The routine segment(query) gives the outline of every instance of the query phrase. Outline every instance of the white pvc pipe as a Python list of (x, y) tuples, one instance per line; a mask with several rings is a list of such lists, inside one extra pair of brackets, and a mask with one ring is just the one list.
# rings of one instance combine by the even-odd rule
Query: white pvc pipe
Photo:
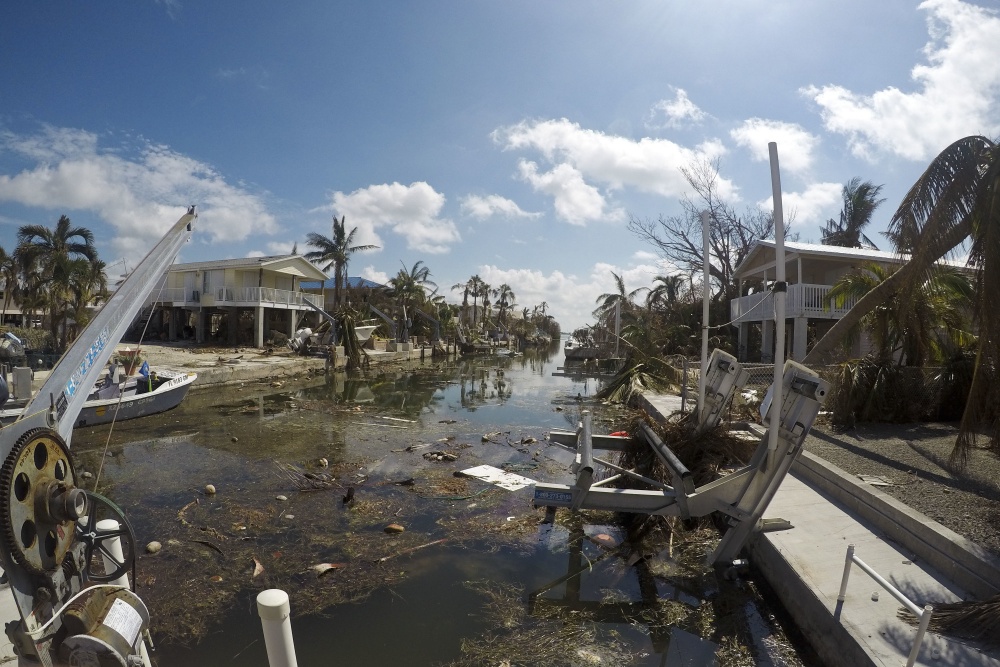
[(290, 605), (287, 593), (279, 589), (268, 589), (257, 595), (257, 606), (262, 625), (266, 648), (270, 667), (298, 667), (294, 648), (290, 619)]
[[(101, 555), (105, 568), (106, 572), (111, 572), (119, 567), (124, 561), (124, 557), (120, 537), (113, 537), (102, 542), (102, 547), (111, 553), (118, 562), (112, 561), (107, 555), (102, 552)], [(97, 522), (96, 527), (99, 534), (102, 532), (111, 532), (119, 530), (120, 526), (119, 522), (113, 519), (104, 519)], [(107, 583), (124, 587), (129, 587), (127, 571), (118, 578)]]
[(769, 451), (773, 452), (777, 449), (781, 406), (783, 401), (783, 388), (782, 384), (784, 359), (786, 302), (787, 289), (784, 244), (784, 229), (780, 172), (776, 142), (768, 142), (770, 162), (774, 211), (776, 263), (776, 278), (773, 302), (775, 313), (775, 345), (770, 423), (768, 446)]
[(699, 381), (698, 410), (698, 422), (704, 418), (705, 396), (706, 390), (705, 383), (708, 370), (708, 349), (710, 309), (709, 305), (710, 295), (710, 212), (704, 209), (701, 214), (703, 237), (703, 307), (701, 365), (701, 371)]
[[(125, 560), (120, 537), (115, 536), (102, 542), (102, 548), (108, 550), (115, 560), (110, 559), (102, 550), (101, 556), (106, 572), (111, 572), (119, 567)], [(96, 525), (97, 533), (118, 531), (121, 527), (120, 523), (114, 519), (104, 519), (98, 521)], [(138, 649), (144, 667), (151, 667), (151, 662), (144, 639), (140, 639)], [(107, 583), (126, 588), (130, 588), (127, 570), (116, 579)]]

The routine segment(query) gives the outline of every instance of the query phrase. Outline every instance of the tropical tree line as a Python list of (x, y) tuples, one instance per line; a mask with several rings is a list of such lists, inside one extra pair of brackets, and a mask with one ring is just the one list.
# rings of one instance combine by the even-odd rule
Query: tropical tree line
[(26, 225), (18, 228), (16, 248), (10, 252), (0, 247), (0, 279), (3, 283), (2, 319), (6, 319), (7, 311), (13, 303), (17, 303), (30, 320), (37, 314), (46, 325), (53, 341), (63, 350), (90, 320), (92, 308), (107, 300), (110, 295), (105, 270), (107, 265), (99, 257), (92, 232), (84, 227), (74, 226), (69, 217), (62, 215), (53, 229), (40, 225)]
[(397, 318), (405, 333), (424, 336), (431, 334), (433, 325), (423, 315), (437, 320), (442, 327), (441, 336), (454, 335), (456, 327), (462, 327), (473, 339), (493, 335), (529, 338), (539, 331), (554, 338), (559, 336), (559, 324), (546, 314), (546, 302), (517, 311), (516, 295), (509, 285), (492, 286), (476, 275), (451, 287), (451, 292), (462, 295), (461, 305), (449, 303), (431, 277), (431, 270), (420, 260), (408, 268), (405, 264), (388, 280), (385, 290), (362, 290), (362, 302), (350, 303), (346, 286), (349, 262), (354, 253), (377, 249), (374, 245), (355, 244), (356, 227), (348, 229), (345, 216), (333, 216), (332, 234), (329, 238), (317, 233), (309, 233), (306, 244), (315, 249), (303, 255), (328, 274), (332, 269), (334, 281), (334, 310), (366, 317), (369, 304)]

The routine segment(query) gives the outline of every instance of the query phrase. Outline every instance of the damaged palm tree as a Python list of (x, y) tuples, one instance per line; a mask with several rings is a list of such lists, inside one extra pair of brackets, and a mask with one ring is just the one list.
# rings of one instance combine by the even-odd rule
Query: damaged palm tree
[(353, 316), (347, 313), (342, 313), (338, 318), (338, 327), (341, 333), (343, 346), (346, 359), (346, 369), (350, 371), (362, 368), (362, 358), (367, 359), (367, 354), (361, 346), (356, 336), (354, 320)]

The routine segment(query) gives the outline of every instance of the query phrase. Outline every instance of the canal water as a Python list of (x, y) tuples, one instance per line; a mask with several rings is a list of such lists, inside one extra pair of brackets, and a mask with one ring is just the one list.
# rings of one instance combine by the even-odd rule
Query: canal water
[[(180, 407), (168, 413), (109, 427), (76, 430), (72, 444), (78, 468), (99, 476), (98, 491), (121, 505), (136, 531), (138, 552), (154, 539), (164, 545), (159, 554), (138, 557), (138, 593), (151, 606), (157, 665), (268, 665), (254, 599), (261, 590), (274, 587), (290, 592), (296, 650), (300, 665), (664, 665), (672, 642), (707, 640), (720, 647), (720, 665), (802, 664), (801, 653), (782, 631), (783, 619), (753, 582), (724, 577), (700, 565), (709, 544), (658, 544), (643, 551), (610, 549), (626, 537), (610, 514), (557, 512), (554, 518), (531, 506), (531, 487), (511, 492), (455, 473), (478, 465), (492, 465), (531, 479), (568, 482), (572, 453), (545, 440), (550, 429), (573, 429), (585, 409), (594, 414), (596, 433), (622, 429), (629, 415), (594, 398), (602, 381), (564, 365), (559, 348), (507, 358), (487, 357), (373, 369), (365, 377), (323, 376), (296, 382), (275, 381), (193, 391)], [(385, 532), (390, 523), (404, 529), (399, 535)]]

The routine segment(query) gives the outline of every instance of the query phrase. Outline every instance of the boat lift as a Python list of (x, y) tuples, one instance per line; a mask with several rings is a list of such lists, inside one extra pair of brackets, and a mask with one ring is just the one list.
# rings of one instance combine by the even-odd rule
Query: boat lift
[(413, 310), (418, 315), (430, 322), (434, 327), (434, 339), (431, 341), (433, 345), (441, 342), (441, 333), (440, 322), (436, 319), (413, 306)]
[(386, 322), (389, 328), (389, 338), (396, 342), (400, 342), (397, 338), (397, 327), (395, 321), (389, 316), (371, 304), (368, 304), (369, 310), (374, 313)]
[[(585, 412), (577, 431), (552, 431), (549, 439), (557, 444), (575, 446), (576, 458), (572, 468), (575, 478), (573, 485), (536, 483), (533, 504), (555, 508), (586, 509), (693, 518), (719, 512), (726, 516), (729, 527), (716, 549), (708, 558), (709, 563), (727, 562), (735, 558), (751, 533), (758, 525), (785, 475), (802, 448), (803, 443), (829, 390), (829, 384), (809, 368), (788, 360), (784, 366), (780, 401), (774, 402), (769, 391), (761, 408), (765, 426), (770, 425), (770, 412), (779, 410), (777, 445), (771, 448), (767, 432), (750, 429), (760, 440), (757, 450), (746, 466), (710, 483), (696, 487), (691, 473), (664, 442), (646, 424), (642, 425), (639, 435), (671, 473), (671, 484), (665, 484), (595, 456), (595, 450), (624, 451), (631, 439), (624, 437), (592, 434), (590, 414)], [(731, 356), (720, 353), (712, 356), (715, 366), (711, 365), (706, 380), (715, 402), (695, 429), (703, 433), (711, 422), (718, 423), (724, 408), (744, 379), (746, 370)], [(648, 489), (611, 488), (607, 484), (627, 476), (654, 488)], [(615, 471), (612, 476), (595, 482), (595, 463)]]
[(18, 420), (0, 429), (0, 557), (21, 619), (4, 627), (21, 664), (121, 666), (150, 665), (143, 638), (148, 635), (149, 613), (143, 601), (133, 592), (136, 539), (121, 509), (105, 497), (80, 487), (69, 449), (73, 428), (82, 407), (118, 343), (191, 234), (191, 226), (197, 216), (192, 205), (155, 246), (115, 292), (62, 357)]

